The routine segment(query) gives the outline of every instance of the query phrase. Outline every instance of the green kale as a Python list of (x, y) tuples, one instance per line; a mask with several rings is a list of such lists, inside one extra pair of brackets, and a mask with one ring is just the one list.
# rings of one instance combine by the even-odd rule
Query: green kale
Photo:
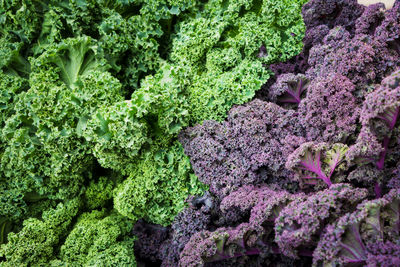
[(117, 187), (115, 191), (114, 204), (116, 209), (123, 215), (133, 220), (142, 218), (155, 223), (165, 225), (169, 225), (177, 213), (183, 209), (185, 205), (184, 202), (188, 195), (194, 195), (199, 194), (207, 188), (198, 181), (191, 168), (189, 158), (183, 153), (183, 149), (181, 145), (178, 141), (174, 141), (173, 143), (158, 147), (154, 144), (151, 150), (143, 154), (137, 161), (126, 180)]
[(24, 266), (39, 265), (48, 263), (51, 259), (55, 258), (55, 250), (60, 240), (65, 237), (73, 218), (75, 217), (78, 211), (80, 203), (78, 199), (73, 199), (63, 204), (63, 203), (58, 204), (56, 208), (44, 211), (41, 218), (31, 218), (24, 220), (22, 229), (18, 232), (8, 234), (8, 243), (4, 244), (0, 246), (0, 257), (5, 257), (6, 261), (1, 263), (0, 264), (2, 266)]
[(136, 266), (135, 258), (133, 252), (133, 243), (136, 238), (128, 236), (133, 227), (133, 223), (117, 213), (113, 212), (110, 214), (104, 211), (93, 210), (92, 212), (82, 214), (67, 237), (64, 243), (61, 247), (60, 256), (61, 261), (67, 265), (82, 266)]

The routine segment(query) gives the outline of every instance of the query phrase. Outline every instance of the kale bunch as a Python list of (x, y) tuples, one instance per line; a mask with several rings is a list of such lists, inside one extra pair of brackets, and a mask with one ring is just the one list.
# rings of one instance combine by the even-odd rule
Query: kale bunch
[[(223, 121), (232, 105), (247, 103), (273, 74), (264, 65), (289, 59), (301, 51), (305, 28), (300, 10), (306, 0), (255, 1), (131, 0), (45, 0), (41, 1), (3, 0), (0, 6), (0, 266), (132, 266), (137, 265), (133, 249), (136, 237), (143, 237), (146, 233), (133, 231), (135, 222), (159, 224), (166, 228), (187, 204), (185, 200), (191, 195), (201, 195), (209, 187), (198, 180), (178, 138), (179, 132), (186, 127), (212, 119)], [(145, 244), (138, 249), (139, 261), (146, 255), (156, 260), (157, 253), (148, 253)], [(172, 259), (175, 244), (171, 244), (171, 250), (164, 244), (164, 254)], [(166, 234), (162, 234), (153, 244), (160, 247)], [(262, 45), (264, 53), (260, 58), (259, 49)]]

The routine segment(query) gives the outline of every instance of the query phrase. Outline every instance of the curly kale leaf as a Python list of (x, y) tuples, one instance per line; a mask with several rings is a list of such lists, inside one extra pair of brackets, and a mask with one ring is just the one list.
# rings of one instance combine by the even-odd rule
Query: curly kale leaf
[(115, 191), (114, 202), (115, 208), (122, 214), (132, 219), (144, 218), (151, 222), (164, 225), (170, 224), (177, 213), (182, 210), (185, 205), (184, 201), (188, 195), (196, 195), (202, 192), (206, 188), (197, 179), (197, 177), (193, 174), (188, 157), (183, 153), (183, 149), (179, 142), (175, 142), (164, 147), (162, 146), (157, 149), (153, 149), (143, 154), (136, 162), (134, 169), (132, 169), (129, 176), (123, 183), (119, 185)]
[(61, 261), (68, 265), (101, 266), (120, 265), (129, 266), (135, 266), (136, 264), (133, 252), (134, 237), (129, 236), (129, 232), (132, 231), (133, 223), (126, 218), (117, 213), (113, 212), (110, 214), (104, 211), (93, 210), (92, 212), (85, 213), (81, 215), (71, 231), (66, 238), (64, 243), (61, 247), (60, 256)]

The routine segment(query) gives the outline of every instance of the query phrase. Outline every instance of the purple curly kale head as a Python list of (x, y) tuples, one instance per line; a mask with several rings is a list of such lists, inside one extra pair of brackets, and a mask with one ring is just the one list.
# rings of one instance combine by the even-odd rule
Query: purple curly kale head
[(307, 61), (308, 57), (305, 50), (303, 50), (300, 54), (296, 56), (285, 62), (280, 62), (269, 65), (270, 70), (276, 75), (270, 78), (267, 83), (268, 87), (275, 82), (278, 77), (283, 74), (292, 73), (294, 74), (303, 73), (308, 69), (308, 65)]
[(397, 0), (393, 7), (385, 13), (385, 17), (381, 24), (376, 28), (375, 35), (377, 39), (385, 44), (389, 49), (394, 51), (400, 54), (400, 2)]
[(256, 99), (248, 104), (236, 107), (231, 110), (226, 121), (221, 123), (213, 121), (206, 121), (201, 125), (186, 129), (180, 135), (180, 140), (183, 145), (186, 154), (190, 157), (193, 168), (200, 181), (210, 186), (210, 191), (221, 199), (242, 185), (265, 183), (270, 179), (274, 179), (284, 188), (291, 186), (287, 172), (284, 168), (287, 156), (300, 144), (304, 141), (296, 113), (292, 110), (286, 110), (272, 103), (264, 102)]
[(338, 26), (344, 27), (347, 31), (354, 32), (355, 24), (356, 19), (360, 17), (363, 12), (365, 7), (357, 3), (357, 0), (311, 0), (303, 6), (302, 12), (303, 18), (307, 28), (307, 31), (311, 30), (320, 25), (325, 25), (331, 29), (332, 28)]
[(147, 223), (143, 220), (139, 220), (134, 226), (133, 233), (137, 238), (135, 242), (135, 253), (137, 258), (150, 260), (151, 262), (155, 262), (159, 260), (159, 249), (163, 241), (167, 239), (169, 231), (170, 230), (166, 227), (149, 223)]
[(400, 223), (400, 190), (393, 189), (382, 198), (365, 202), (359, 205), (356, 211), (352, 213), (347, 213), (334, 223), (326, 227), (325, 231), (321, 237), (317, 247), (314, 252), (313, 256), (314, 265), (327, 265), (344, 266), (348, 265), (373, 266), (397, 266), (400, 262), (399, 245)]
[(307, 89), (307, 95), (300, 104), (298, 108), (300, 124), (306, 129), (306, 136), (308, 141), (333, 142), (345, 142), (349, 136), (353, 135), (356, 129), (359, 112), (359, 108), (356, 99), (352, 94), (355, 88), (352, 82), (346, 77), (336, 73), (329, 73), (327, 76), (314, 78), (310, 83)]
[(382, 81), (381, 86), (369, 94), (366, 99), (364, 104), (363, 111), (361, 117), (361, 121), (362, 125), (368, 125), (373, 123), (373, 119), (379, 119), (386, 123), (388, 129), (392, 131), (394, 127), (399, 116), (400, 108), (400, 70), (397, 70), (390, 75)]
[(371, 164), (364, 164), (362, 165), (357, 165), (355, 169), (350, 172), (345, 178), (346, 181), (369, 187), (375, 183), (382, 183), (385, 179), (386, 174), (383, 170), (379, 170), (374, 166)]
[(274, 224), (280, 213), (290, 202), (297, 200), (301, 200), (305, 198), (305, 194), (301, 193), (297, 194), (291, 194), (285, 191), (274, 191), (270, 193), (270, 198), (261, 201), (252, 209), (249, 221), (251, 225), (263, 227), (263, 233), (262, 240), (267, 243), (272, 244), (274, 240)]
[(294, 258), (298, 258), (298, 250), (305, 249), (310, 249), (316, 246), (319, 239), (319, 235), (325, 226), (347, 212), (352, 211), (361, 201), (367, 197), (367, 190), (355, 188), (347, 184), (333, 184), (330, 188), (302, 198), (297, 198), (290, 203), (280, 212), (278, 217), (275, 222), (275, 241), (284, 255)]
[[(275, 75), (256, 93), (258, 99), (271, 101), (271, 91), (270, 87), (278, 80), (281, 75), (290, 73), (294, 74), (305, 73), (310, 68), (309, 59), (310, 48), (322, 43), (332, 28), (339, 26), (349, 32), (348, 38), (354, 35), (355, 29), (356, 21), (364, 11), (365, 7), (357, 3), (357, 0), (311, 0), (303, 6), (302, 11), (303, 19), (306, 26), (306, 31), (303, 40), (304, 47), (301, 53), (286, 62), (272, 63), (269, 67)], [(258, 56), (263, 57), (267, 52), (265, 47), (261, 45)], [(298, 97), (293, 97), (298, 102)], [(327, 53), (327, 50), (322, 53)], [(274, 92), (276, 89), (272, 89)], [(315, 61), (315, 59), (310, 60)]]
[[(388, 48), (386, 44), (371, 36), (366, 34), (359, 34), (352, 37), (343, 27), (337, 27), (332, 29), (324, 39), (322, 43), (311, 48), (308, 62), (311, 66), (307, 71), (308, 75), (313, 78), (320, 76), (324, 76), (332, 72), (336, 72), (347, 77), (356, 85), (356, 89), (363, 90), (366, 85), (381, 81), (387, 74), (394, 70), (395, 65), (400, 62), (399, 54)], [(362, 99), (362, 91), (358, 91), (358, 98)]]
[(259, 240), (257, 237), (260, 230), (251, 226), (249, 223), (244, 223), (235, 228), (220, 228), (213, 232), (207, 231), (203, 231), (195, 234), (186, 245), (180, 256), (179, 266), (188, 267), (201, 266), (208, 262), (220, 261), (232, 258), (241, 257), (248, 255), (258, 255), (262, 252), (258, 245)]
[(161, 266), (166, 267), (177, 266), (179, 261), (179, 256), (185, 246), (193, 235), (198, 232), (208, 229), (211, 223), (211, 212), (215, 205), (213, 197), (207, 192), (201, 197), (192, 197), (188, 207), (187, 207), (176, 216), (171, 227), (172, 230), (169, 239), (162, 244), (160, 248), (160, 257), (162, 261)]
[(378, 242), (367, 245), (367, 249), (368, 253), (366, 262), (368, 266), (388, 266), (386, 267), (395, 266), (400, 266), (400, 246), (399, 242), (395, 243), (388, 241), (384, 242), (379, 240)]
[[(285, 62), (280, 62), (269, 65), (269, 68), (274, 74), (261, 88), (260, 90), (256, 91), (256, 98), (266, 101), (276, 102), (277, 99), (273, 100), (276, 93), (271, 92), (271, 86), (275, 84), (280, 77), (284, 75), (295, 75), (305, 73), (309, 67), (308, 62), (308, 49), (304, 48), (302, 52), (298, 55)], [(278, 95), (284, 92), (285, 89), (281, 90), (278, 90)], [(310, 36), (306, 38), (319, 38), (316, 36)], [(325, 34), (321, 33), (321, 38), (327, 34), (327, 31)], [(305, 88), (302, 90), (305, 91)]]
[(394, 72), (389, 76), (383, 80), (380, 86), (370, 93), (367, 96), (362, 109), (360, 119), (362, 127), (359, 135), (355, 144), (351, 146), (346, 156), (349, 161), (375, 162), (378, 169), (383, 169), (384, 167), (385, 159), (389, 149), (391, 137), (391, 135), (400, 115), (400, 70)]
[(376, 3), (366, 7), (362, 15), (357, 19), (356, 24), (355, 33), (358, 34), (363, 34), (374, 35), (375, 32), (377, 28), (382, 22), (385, 18), (385, 5), (382, 3)]
[[(304, 197), (304, 195), (293, 195), (283, 191), (273, 190), (265, 186), (255, 188), (258, 193), (249, 198), (243, 198), (243, 202), (247, 202), (240, 206), (248, 208), (252, 205), (250, 218), (248, 222), (244, 222), (235, 227), (221, 227), (213, 231), (205, 230), (197, 233), (192, 236), (180, 255), (179, 266), (202, 266), (208, 263), (213, 263), (230, 259), (243, 257), (253, 255), (267, 255), (271, 253), (279, 253), (279, 249), (273, 245), (273, 224), (280, 211), (291, 201), (299, 197)], [(221, 208), (225, 211), (231, 207), (238, 206), (238, 202), (235, 198), (250, 190), (250, 186), (239, 190), (226, 197), (227, 200), (221, 203)], [(268, 193), (269, 197), (265, 197)]]
[(221, 201), (220, 208), (222, 214), (228, 223), (234, 223), (240, 220), (250, 216), (250, 212), (254, 206), (258, 205), (259, 203), (264, 202), (274, 194), (273, 188), (262, 186), (245, 185), (241, 187), (237, 190), (231, 193)]

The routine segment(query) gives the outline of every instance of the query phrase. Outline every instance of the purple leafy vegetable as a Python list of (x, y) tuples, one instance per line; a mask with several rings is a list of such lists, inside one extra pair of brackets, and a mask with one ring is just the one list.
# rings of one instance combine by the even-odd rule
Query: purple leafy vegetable
[(301, 98), (302, 94), (306, 91), (309, 82), (307, 78), (303, 74), (299, 74), (295, 75), (291, 73), (280, 75), (276, 83), (271, 86), (269, 91), (270, 99), (273, 102), (290, 104), (294, 104), (297, 106), (301, 102)]
[(345, 154), (348, 148), (346, 145), (338, 143), (334, 144), (321, 143), (307, 142), (309, 143), (304, 143), (289, 156), (285, 167), (295, 172), (295, 178), (303, 183), (315, 185), (320, 180), (324, 182), (329, 188), (332, 184), (333, 174), (344, 167), (344, 162), (343, 162)]
[(359, 108), (357, 105), (356, 99), (352, 94), (356, 88), (352, 82), (344, 76), (334, 73), (330, 73), (323, 77), (318, 77), (311, 81), (307, 90), (307, 95), (300, 104), (298, 109), (300, 122), (306, 130), (307, 140), (311, 141), (334, 142), (345, 142), (349, 136), (353, 135), (356, 129), (359, 112)]
[(360, 17), (363, 12), (365, 7), (357, 3), (357, 0), (311, 0), (303, 6), (302, 13), (304, 21), (307, 27), (307, 31), (317, 26), (322, 25), (327, 25), (330, 29), (337, 26), (343, 26), (347, 31), (353, 32), (354, 30), (355, 22), (358, 17)]
[(211, 223), (211, 213), (214, 206), (214, 200), (207, 192), (204, 196), (192, 198), (190, 205), (177, 215), (174, 220), (171, 227), (172, 230), (170, 236), (161, 246), (159, 250), (159, 254), (162, 262), (160, 266), (166, 267), (177, 266), (179, 261), (179, 256), (185, 246), (193, 235), (208, 228)]
[(400, 54), (400, 2), (396, 1), (394, 5), (391, 9), (386, 12), (385, 18), (379, 27), (376, 28), (375, 34), (376, 38), (387, 45), (388, 48)]
[[(386, 262), (399, 263), (399, 259), (400, 255), (398, 250), (400, 225), (400, 190), (392, 190), (382, 198), (365, 202), (359, 205), (355, 212), (346, 214), (337, 221), (327, 227), (318, 244), (313, 256), (314, 265), (322, 264), (325, 265), (338, 265), (383, 266), (397, 266), (395, 265), (381, 265)], [(385, 251), (381, 257), (376, 255), (380, 251)], [(370, 263), (368, 259), (374, 259)]]
[(252, 208), (262, 202), (263, 203), (272, 195), (274, 195), (274, 189), (264, 186), (260, 186), (246, 185), (233, 192), (223, 199), (220, 205), (220, 209), (222, 214), (227, 220), (229, 222), (235, 222), (239, 220), (249, 216)]
[(139, 220), (134, 226), (133, 233), (137, 238), (135, 242), (135, 253), (140, 260), (141, 258), (150, 260), (151, 262), (155, 262), (158, 260), (160, 247), (163, 241), (167, 239), (169, 231), (169, 229), (160, 225), (150, 224), (152, 223), (147, 223), (143, 220)]
[(357, 19), (355, 33), (358, 34), (365, 34), (374, 35), (376, 29), (381, 23), (384, 20), (385, 16), (384, 10), (386, 6), (382, 3), (375, 3), (377, 4), (368, 5), (370, 6), (366, 7), (362, 15)]
[(368, 162), (375, 162), (378, 169), (383, 169), (385, 160), (388, 150), (391, 134), (398, 120), (400, 111), (400, 70), (393, 73), (382, 81), (381, 86), (376, 89), (367, 95), (366, 99), (363, 105), (360, 118), (362, 126), (361, 131), (358, 137), (356, 144), (351, 147), (347, 156), (349, 160), (357, 160), (358, 158), (362, 158)]
[(277, 182), (284, 188), (292, 186), (284, 167), (287, 156), (299, 145), (304, 141), (302, 129), (293, 110), (286, 110), (272, 103), (264, 102), (256, 99), (248, 104), (236, 107), (231, 110), (226, 121), (221, 123), (213, 121), (206, 121), (201, 125), (186, 129), (180, 135), (180, 140), (183, 145), (186, 154), (190, 157), (193, 168), (200, 181), (210, 186), (210, 191), (215, 194), (221, 199), (242, 185), (257, 184), (268, 181), (268, 179), (277, 178)]
[(332, 72), (336, 72), (350, 79), (351, 82), (355, 84), (359, 94), (358, 98), (362, 101), (363, 95), (363, 91), (366, 85), (379, 82), (387, 75), (394, 70), (395, 64), (400, 62), (399, 54), (388, 48), (386, 44), (373, 36), (365, 34), (360, 34), (353, 36), (342, 27), (338, 27), (332, 29), (324, 39), (322, 43), (311, 48), (310, 51), (309, 61), (310, 67), (307, 71), (308, 75), (313, 78), (320, 76), (325, 76)]
[(200, 232), (195, 234), (186, 245), (181, 255), (179, 266), (185, 267), (200, 266), (204, 265), (204, 263), (209, 262), (219, 261), (236, 257), (240, 257), (248, 255), (257, 255), (261, 253), (261, 251), (257, 246), (258, 239), (257, 238), (257, 229), (253, 228), (249, 223), (244, 223), (233, 229), (220, 228), (213, 232), (207, 231)]
[(298, 258), (298, 248), (310, 248), (315, 247), (319, 239), (319, 235), (326, 224), (333, 221), (345, 213), (350, 211), (367, 196), (367, 190), (363, 189), (354, 188), (347, 184), (334, 184), (328, 189), (316, 193), (303, 198), (297, 198), (286, 206), (280, 213), (275, 222), (275, 241), (279, 246), (283, 254), (289, 257)]
[[(256, 255), (272, 253), (279, 253), (279, 249), (267, 240), (273, 241), (273, 224), (280, 211), (291, 201), (299, 196), (290, 194), (284, 191), (276, 191), (264, 186), (256, 189), (259, 193), (257, 202), (256, 197), (244, 198), (242, 202), (250, 202), (246, 204), (242, 206), (250, 206), (255, 205), (251, 210), (249, 222), (245, 222), (235, 227), (221, 227), (214, 231), (207, 230), (199, 232), (192, 236), (190, 240), (186, 245), (180, 256), (179, 266), (201, 266), (207, 263), (242, 257), (252, 255)], [(229, 201), (249, 190), (250, 186), (246, 188), (242, 188), (228, 196)], [(222, 207), (226, 207), (227, 203), (223, 201)], [(270, 195), (266, 199), (266, 194)]]

